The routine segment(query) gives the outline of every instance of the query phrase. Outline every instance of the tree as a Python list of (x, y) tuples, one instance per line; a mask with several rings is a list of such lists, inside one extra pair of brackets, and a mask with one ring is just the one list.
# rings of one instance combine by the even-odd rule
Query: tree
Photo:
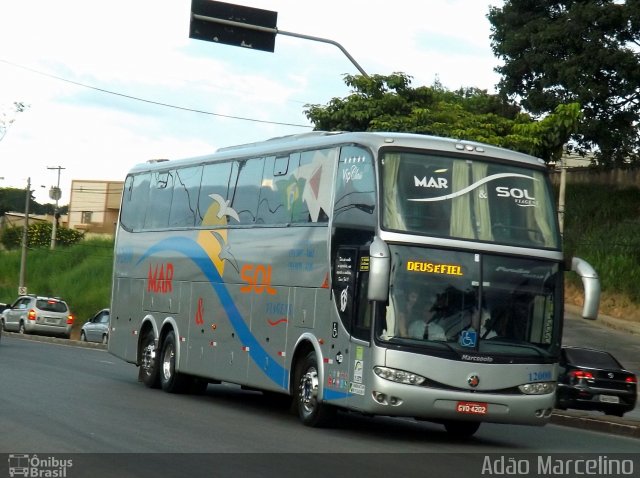
[[(24, 212), (25, 206), (25, 189), (11, 188), (0, 188), (0, 216), (7, 212)], [(53, 215), (55, 209), (55, 205), (49, 203), (45, 204), (41, 204), (36, 201), (32, 195), (30, 199), (30, 212), (33, 214), (44, 215), (46, 214)], [(58, 208), (61, 214), (67, 214), (68, 206), (69, 205)]]
[(560, 105), (542, 121), (535, 121), (519, 107), (500, 96), (475, 88), (462, 88), (456, 91), (449, 91), (436, 82), (434, 86), (411, 88), (411, 77), (403, 73), (395, 73), (389, 76), (373, 75), (368, 77), (345, 75), (345, 83), (354, 90), (347, 98), (333, 98), (327, 106), (305, 105), (305, 114), (314, 125), (316, 130), (377, 131), (389, 131), (418, 133), (472, 140), (517, 150), (540, 157), (548, 161), (557, 160), (569, 136), (575, 132), (580, 116), (578, 104)]
[(544, 115), (553, 111), (559, 104), (578, 102), (581, 106), (583, 115), (574, 139), (580, 152), (595, 151), (600, 164), (617, 166), (640, 160), (640, 136), (638, 128), (640, 117), (640, 8), (640, 0), (506, 0), (503, 7), (492, 7), (488, 15), (492, 28), (491, 40), (494, 54), (505, 63), (495, 70), (503, 76), (498, 86), (501, 94), (512, 99), (519, 98), (524, 109), (534, 115)]
[[(49, 222), (30, 223), (27, 230), (27, 246), (31, 248), (39, 247), (44, 248), (50, 246), (52, 231), (52, 224)], [(0, 243), (8, 250), (20, 248), (22, 244), (24, 226), (12, 226), (4, 230), (0, 235)], [(64, 227), (56, 229), (56, 241), (59, 246), (67, 246), (75, 244), (84, 238), (84, 233), (75, 229), (71, 229)]]
[(15, 120), (15, 114), (23, 112), (29, 106), (22, 102), (13, 102), (12, 107), (12, 112), (8, 114), (4, 112), (0, 112), (0, 142), (5, 137), (7, 133), (9, 128)]

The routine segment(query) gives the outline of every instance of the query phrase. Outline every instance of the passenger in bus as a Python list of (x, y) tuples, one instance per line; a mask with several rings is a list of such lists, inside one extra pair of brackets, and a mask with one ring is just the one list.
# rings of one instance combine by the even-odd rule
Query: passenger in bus
[(408, 328), (409, 324), (416, 318), (419, 317), (420, 312), (420, 307), (418, 304), (418, 299), (419, 295), (417, 290), (411, 290), (407, 297), (406, 302), (399, 312), (397, 324), (398, 330), (398, 335), (402, 337), (409, 337)]

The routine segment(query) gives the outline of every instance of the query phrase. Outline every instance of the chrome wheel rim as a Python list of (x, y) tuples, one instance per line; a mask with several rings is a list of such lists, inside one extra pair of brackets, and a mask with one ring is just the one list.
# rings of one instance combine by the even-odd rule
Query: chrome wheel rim
[(141, 365), (146, 374), (150, 374), (153, 364), (155, 357), (155, 351), (152, 343), (150, 343), (142, 350)]
[(162, 369), (163, 377), (165, 381), (169, 381), (172, 375), (174, 357), (175, 357), (174, 349), (172, 344), (167, 344), (163, 358)]
[(300, 386), (300, 402), (304, 415), (311, 415), (315, 410), (317, 404), (318, 384), (319, 386), (317, 370), (313, 367), (310, 367), (305, 374), (301, 377)]

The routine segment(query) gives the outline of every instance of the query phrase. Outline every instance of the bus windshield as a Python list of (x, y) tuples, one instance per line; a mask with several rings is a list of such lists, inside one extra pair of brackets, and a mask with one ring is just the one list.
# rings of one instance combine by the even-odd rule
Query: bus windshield
[(550, 187), (542, 171), (504, 164), (448, 157), (422, 153), (388, 151), (381, 156), (382, 208), (382, 228), (389, 230), (424, 235), (490, 242), (514, 246), (557, 249), (561, 246)]
[(560, 331), (561, 282), (558, 264), (537, 259), (508, 257), (459, 251), (451, 251), (393, 244), (390, 248), (393, 263), (389, 301), (384, 318), (378, 326), (378, 338), (384, 341), (399, 341), (433, 347), (443, 347), (461, 352), (478, 352), (541, 356), (556, 353)]

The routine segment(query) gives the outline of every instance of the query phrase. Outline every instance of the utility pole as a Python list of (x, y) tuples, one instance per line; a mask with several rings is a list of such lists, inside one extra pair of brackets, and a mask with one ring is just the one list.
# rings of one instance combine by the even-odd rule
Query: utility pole
[(60, 180), (61, 170), (66, 168), (58, 166), (56, 167), (47, 167), (47, 169), (52, 170), (57, 169), (58, 171), (57, 186), (51, 188), (49, 194), (50, 198), (55, 200), (54, 216), (53, 219), (51, 240), (50, 249), (55, 249), (56, 242), (56, 238), (58, 222), (58, 202), (61, 196), (60, 185)]
[(558, 212), (558, 218), (560, 233), (563, 238), (564, 232), (564, 227), (565, 205), (566, 181), (566, 160), (564, 156), (561, 159), (561, 166), (560, 185), (559, 189)]
[(29, 212), (31, 189), (30, 176), (27, 181), (27, 185), (25, 197), (25, 203), (24, 224), (22, 242), (20, 270), (19, 282), (18, 295), (24, 295), (27, 293), (27, 289), (25, 285), (25, 278), (27, 254), (28, 232)]

